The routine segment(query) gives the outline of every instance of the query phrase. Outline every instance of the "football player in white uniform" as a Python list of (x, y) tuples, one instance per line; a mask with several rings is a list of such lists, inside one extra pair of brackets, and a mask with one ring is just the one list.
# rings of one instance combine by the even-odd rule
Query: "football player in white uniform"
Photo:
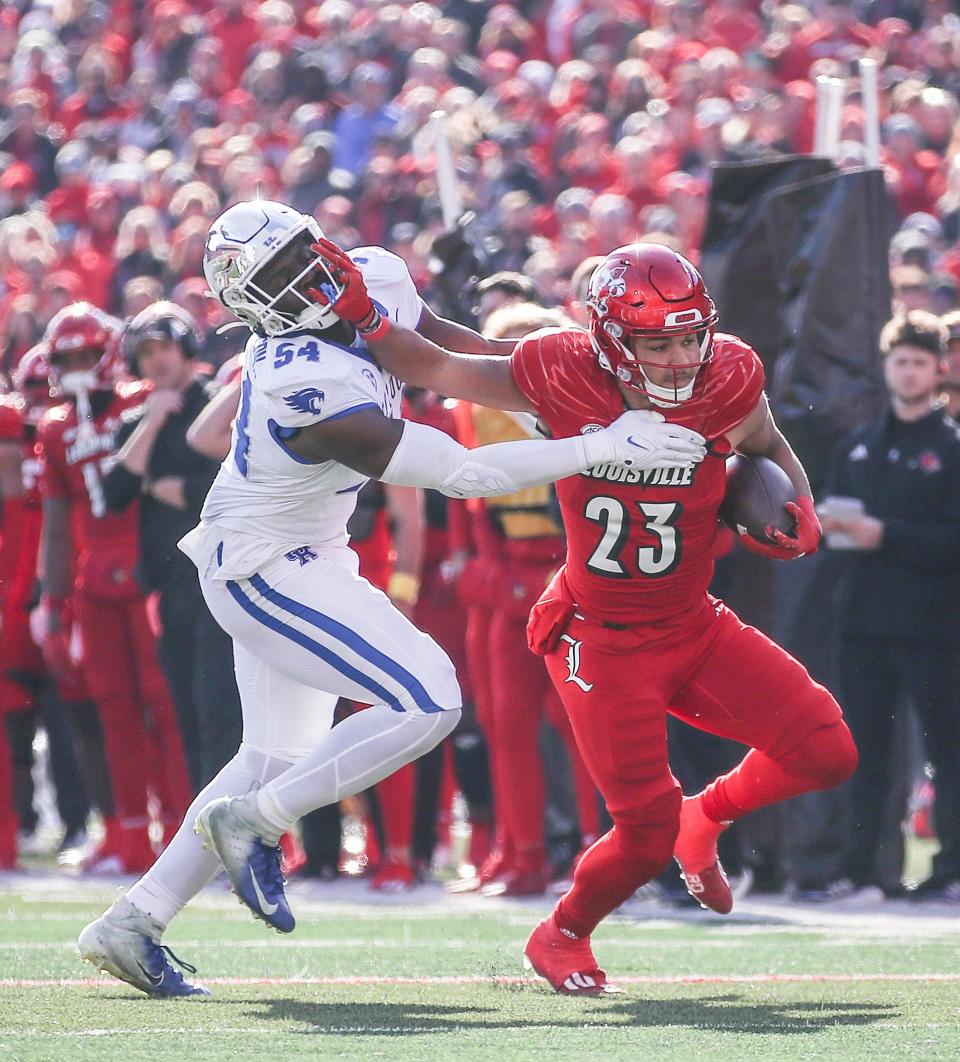
[[(358, 491), (370, 476), (399, 485), (431, 487), (457, 498), (508, 493), (609, 462), (651, 469), (701, 460), (703, 437), (646, 412), (626, 412), (612, 425), (572, 439), (510, 442), (466, 450), (443, 432), (401, 419), (402, 382), (379, 366), (366, 345), (386, 327), (414, 329), (425, 311), (403, 261), (380, 248), (352, 251), (376, 306), (371, 319), (352, 325), (329, 309), (344, 294), (313, 245), (323, 236), (315, 220), (281, 204), (256, 200), (231, 206), (211, 225), (203, 267), (213, 293), (253, 331), (245, 350), (240, 403), (229, 453), (205, 502), (200, 525), (180, 544), (197, 565), (204, 595), (213, 615), (234, 639), (236, 673), (243, 709), (243, 740), (237, 755), (193, 801), (183, 825), (149, 872), (78, 938), (82, 957), (151, 995), (207, 995), (172, 966), (159, 938), (172, 917), (224, 866), (240, 899), (264, 922), (285, 933), (296, 925), (283, 886), (277, 839), (305, 813), (363, 790), (430, 749), (452, 731), (460, 716), (461, 696), (453, 666), (439, 646), (400, 613), (385, 595), (359, 576), (345, 528)], [(331, 729), (334, 705), (340, 696), (374, 705)], [(467, 351), (484, 349), (482, 338), (451, 323), (449, 335)]]

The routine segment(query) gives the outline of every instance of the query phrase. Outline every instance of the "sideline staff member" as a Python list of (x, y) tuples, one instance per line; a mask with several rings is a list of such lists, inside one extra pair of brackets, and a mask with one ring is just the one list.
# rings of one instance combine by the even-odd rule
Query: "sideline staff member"
[(132, 371), (155, 385), (145, 403), (125, 419), (118, 432), (116, 462), (102, 483), (108, 509), (122, 512), (140, 494), (140, 580), (146, 592), (158, 591), (162, 631), (159, 644), (160, 662), (174, 698), (194, 792), (199, 791), (237, 751), (241, 734), (241, 715), (230, 639), (213, 619), (202, 598), (194, 566), (177, 548), (177, 541), (196, 525), (204, 499), (219, 466), (187, 445), (186, 430), (210, 399), (202, 380), (197, 377), (193, 362), (197, 352), (197, 333), (192, 317), (171, 302), (156, 302), (131, 319), (124, 335), (124, 352)]
[(836, 606), (840, 637), (838, 675), (845, 717), (860, 750), (860, 763), (849, 789), (854, 821), (841, 884), (849, 891), (876, 884), (876, 865), (892, 750), (892, 726), (899, 692), (907, 693), (920, 719), (926, 754), (935, 771), (934, 825), (942, 848), (934, 858), (932, 876), (917, 888), (914, 898), (960, 903), (960, 722), (954, 677), (959, 626), (957, 604), (960, 597), (960, 430), (937, 401), (946, 369), (947, 330), (935, 315), (919, 310), (894, 317), (881, 331), (880, 345), (890, 406), (879, 419), (853, 432), (839, 445), (830, 478), (828, 494), (862, 501), (863, 513), (839, 518), (829, 496), (820, 509), (828, 546), (840, 535), (850, 557), (837, 585)]

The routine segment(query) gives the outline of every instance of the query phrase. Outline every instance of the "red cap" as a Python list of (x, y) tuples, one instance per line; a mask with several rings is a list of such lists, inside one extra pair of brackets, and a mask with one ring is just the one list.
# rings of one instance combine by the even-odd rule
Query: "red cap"
[(56, 289), (64, 290), (73, 298), (79, 298), (83, 285), (81, 277), (73, 270), (54, 270), (44, 278), (42, 285), (44, 291), (52, 291)]
[(699, 61), (708, 50), (707, 45), (699, 41), (685, 41), (677, 46), (674, 50), (674, 58), (677, 63), (692, 61)]
[(504, 49), (495, 49), (483, 61), (484, 69), (491, 72), (495, 71), (512, 75), (516, 72), (520, 64), (519, 58)]
[(7, 168), (0, 178), (0, 190), (7, 192), (13, 192), (17, 191), (28, 192), (34, 190), (36, 184), (34, 171), (26, 162), (15, 162)]

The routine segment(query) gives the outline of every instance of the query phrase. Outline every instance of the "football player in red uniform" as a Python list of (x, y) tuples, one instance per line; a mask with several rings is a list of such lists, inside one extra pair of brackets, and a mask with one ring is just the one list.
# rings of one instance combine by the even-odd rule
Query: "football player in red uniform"
[[(59, 699), (41, 696), (48, 672), (31, 632), (30, 609), (36, 604), (35, 589), (42, 515), (39, 482), (40, 465), (35, 442), (37, 425), (44, 412), (58, 401), (50, 385), (44, 345), (40, 344), (27, 351), (13, 373), (13, 391), (0, 397), (0, 592), (0, 747), (9, 740), (14, 761), (13, 802), (15, 807), (33, 799), (29, 770), (32, 759), (30, 751), (42, 708), (51, 748), (51, 767), (57, 791), (57, 806), (66, 829), (60, 851), (73, 847), (83, 837), (87, 810), (86, 796), (80, 792), (73, 749), (76, 744), (85, 788), (109, 822), (111, 812), (109, 782), (104, 776), (99, 726), (94, 725), (91, 741), (77, 742), (61, 713), (61, 704), (75, 723), (93, 711), (78, 668), (71, 666), (58, 685)], [(9, 757), (0, 753), (0, 823), (10, 806)], [(10, 837), (6, 825), (0, 824), (0, 864), (9, 863)], [(9, 734), (2, 717), (13, 713)]]
[[(17, 862), (17, 818), (14, 812), (13, 770), (5, 717), (7, 713), (27, 707), (30, 701), (28, 692), (11, 677), (10, 670), (20, 662), (18, 651), (22, 633), (26, 625), (12, 625), (8, 619), (13, 610), (16, 586), (14, 580), (23, 538), (26, 507), (24, 503), (21, 462), (24, 433), (24, 401), (18, 394), (0, 394), (0, 520), (0, 657), (3, 663), (0, 672), (0, 870), (12, 869)], [(28, 652), (32, 646), (27, 629), (26, 646)]]
[(106, 511), (100, 475), (114, 453), (114, 436), (123, 412), (144, 402), (143, 384), (119, 382), (118, 323), (88, 303), (76, 303), (61, 310), (49, 323), (44, 337), (54, 378), (67, 400), (45, 413), (37, 431), (42, 464), (43, 523), (41, 545), (44, 621), (43, 652), (55, 676), (71, 654), (63, 613), (66, 600), (73, 593), (83, 673), (101, 718), (120, 835), (118, 855), (127, 873), (145, 870), (155, 859), (148, 835), (147, 788), (152, 787), (161, 805), (163, 821), (178, 822), (191, 797), (182, 748), (169, 695), (157, 661), (155, 639), (147, 617), (146, 600), (135, 579), (138, 537), (136, 505), (119, 515)]
[[(571, 889), (528, 939), (524, 958), (561, 993), (599, 994), (610, 987), (590, 948), (590, 935), (598, 923), (676, 858), (691, 893), (705, 906), (727, 913), (733, 901), (716, 854), (716, 839), (728, 823), (764, 805), (845, 781), (856, 769), (857, 751), (835, 699), (786, 652), (707, 593), (725, 477), (724, 459), (734, 450), (768, 456), (785, 470), (796, 490), (794, 535), (772, 530), (773, 546), (743, 538), (747, 547), (774, 557), (794, 558), (817, 549), (821, 534), (805, 472), (769, 413), (761, 363), (755, 351), (736, 337), (715, 333), (717, 314), (696, 269), (682, 256), (657, 244), (635, 244), (611, 251), (590, 279), (588, 329), (543, 330), (520, 340), (509, 359), (443, 354), (419, 336), (386, 330), (372, 346), (383, 366), (411, 383), (497, 408), (536, 412), (554, 437), (571, 437), (606, 426), (626, 408), (647, 409), (703, 435), (709, 446), (701, 464), (642, 473), (602, 465), (556, 485), (568, 539), (566, 562), (532, 611), (527, 635), (531, 649), (544, 656), (592, 777), (603, 795), (614, 826), (581, 857)], [(695, 796), (684, 799), (668, 765), (665, 718), (668, 711), (691, 725), (751, 746), (742, 761)], [(332, 307), (348, 321), (378, 317), (356, 269), (335, 245), (320, 244), (344, 289)]]

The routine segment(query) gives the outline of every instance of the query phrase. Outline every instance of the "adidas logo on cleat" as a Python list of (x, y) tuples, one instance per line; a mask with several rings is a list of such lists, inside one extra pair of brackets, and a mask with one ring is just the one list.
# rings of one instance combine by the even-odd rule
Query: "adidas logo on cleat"
[(596, 980), (588, 975), (582, 974), (578, 972), (573, 972), (564, 982), (564, 987), (567, 991), (574, 992), (580, 991), (586, 989), (595, 989), (597, 986)]

